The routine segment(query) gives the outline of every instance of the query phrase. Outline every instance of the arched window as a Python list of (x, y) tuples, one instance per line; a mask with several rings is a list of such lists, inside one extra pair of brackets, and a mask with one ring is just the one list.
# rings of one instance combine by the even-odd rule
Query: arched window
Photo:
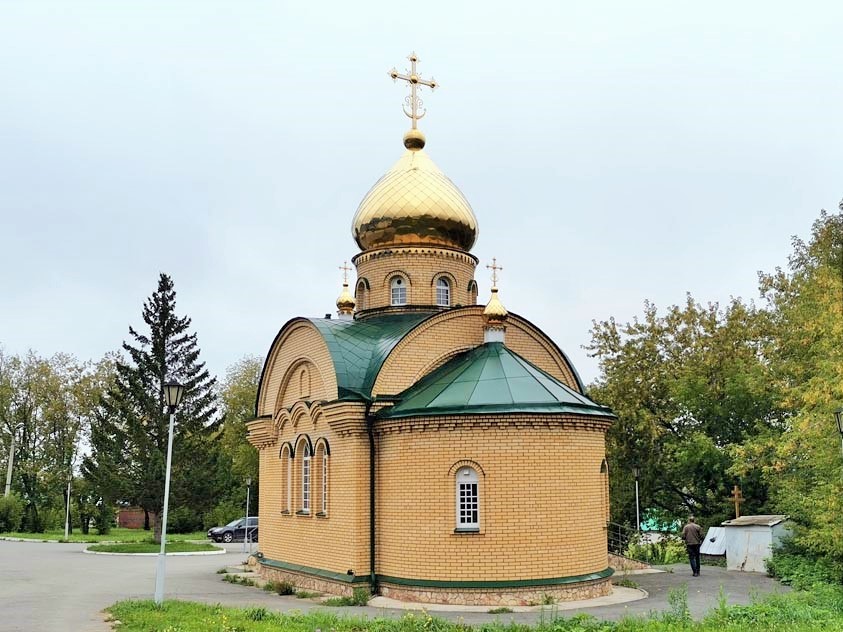
[(401, 277), (397, 276), (392, 278), (390, 282), (391, 294), (391, 305), (395, 306), (398, 305), (405, 305), (407, 302), (407, 297), (406, 282)]
[(446, 278), (440, 277), (436, 283), (436, 306), (450, 306), (450, 283)]
[(358, 311), (361, 310), (366, 309), (367, 300), (366, 291), (366, 283), (363, 279), (357, 282), (355, 294), (356, 307)]
[(309, 446), (305, 445), (302, 460), (301, 485), (301, 512), (305, 514), (309, 514), (311, 505), (311, 456)]
[(321, 442), (316, 449), (316, 472), (318, 480), (318, 488), (317, 515), (321, 517), (327, 516), (328, 512), (328, 456), (325, 443)]
[(477, 303), (477, 298), (478, 290), (476, 281), (472, 279), (468, 285), (469, 299), (469, 303), (473, 305)]
[(281, 449), (280, 457), (281, 463), (281, 512), (289, 514), (291, 510), (291, 490), (292, 486), (291, 475), (291, 456), (289, 444), (285, 444)]
[(456, 531), (479, 531), (479, 488), (478, 475), (472, 467), (462, 467), (456, 473)]
[(609, 485), (608, 468), (606, 460), (602, 459), (600, 467), (601, 493), (601, 507), (607, 526), (610, 518), (609, 509)]

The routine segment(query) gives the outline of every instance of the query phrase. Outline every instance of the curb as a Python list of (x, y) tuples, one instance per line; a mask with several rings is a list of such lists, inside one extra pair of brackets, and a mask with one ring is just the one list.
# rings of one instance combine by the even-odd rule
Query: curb
[[(177, 556), (193, 556), (214, 555), (225, 554), (228, 552), (224, 549), (219, 549), (212, 551), (180, 552), (166, 553), (166, 557)], [(86, 549), (81, 552), (86, 554), (97, 555), (124, 556), (157, 556), (161, 553), (129, 553), (107, 552), (91, 551)]]

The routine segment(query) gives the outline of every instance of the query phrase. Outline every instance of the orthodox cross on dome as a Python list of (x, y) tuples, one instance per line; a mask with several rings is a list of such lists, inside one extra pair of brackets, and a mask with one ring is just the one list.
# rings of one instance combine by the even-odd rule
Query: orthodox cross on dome
[(343, 280), (347, 285), (348, 279), (348, 272), (353, 269), (347, 265), (348, 261), (344, 261), (343, 265), (338, 268), (343, 271)]
[(729, 498), (734, 502), (735, 506), (736, 519), (740, 517), (740, 506), (744, 501), (740, 488), (736, 484), (732, 491), (732, 496)]
[(503, 266), (498, 266), (495, 257), (493, 257), (491, 265), (486, 265), (486, 268), (492, 270), (492, 274), (491, 278), (493, 287), (497, 286), (498, 277), (497, 272), (499, 270), (503, 270)]
[[(411, 63), (411, 67), (407, 74), (400, 74), (394, 66), (389, 72), (390, 77), (395, 81), (399, 79), (406, 81), (410, 86), (410, 95), (405, 98), (405, 104), (402, 108), (406, 116), (412, 119), (412, 129), (417, 129), (417, 121), (424, 117), (427, 111), (422, 108), (424, 102), (418, 97), (417, 90), (419, 86), (426, 86), (434, 90), (440, 85), (432, 78), (428, 80), (423, 79), (417, 74), (416, 64), (419, 60), (414, 52), (407, 57)], [(409, 113), (406, 106), (410, 108)]]

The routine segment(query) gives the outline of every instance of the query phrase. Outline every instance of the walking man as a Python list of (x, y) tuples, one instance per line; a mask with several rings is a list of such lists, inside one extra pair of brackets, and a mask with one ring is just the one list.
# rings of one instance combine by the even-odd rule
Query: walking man
[(700, 574), (700, 547), (704, 537), (700, 526), (695, 523), (695, 519), (693, 515), (690, 515), (687, 523), (683, 528), (680, 536), (686, 545), (693, 576), (698, 577)]

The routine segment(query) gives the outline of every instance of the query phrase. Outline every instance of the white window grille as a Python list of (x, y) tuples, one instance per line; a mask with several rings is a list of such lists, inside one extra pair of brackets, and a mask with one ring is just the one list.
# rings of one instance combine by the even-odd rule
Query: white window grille
[(404, 281), (401, 277), (394, 277), (391, 281), (391, 305), (395, 306), (398, 305), (405, 305), (407, 302), (407, 298), (406, 285)]
[(328, 501), (328, 457), (323, 447), (322, 456), (322, 475), (321, 506), (321, 510), (322, 514), (327, 515)]
[(437, 280), (436, 289), (436, 302), (437, 306), (450, 306), (450, 285), (447, 279), (441, 277)]
[(466, 466), (457, 471), (456, 478), (456, 496), (457, 530), (479, 530), (479, 503), (478, 476), (474, 469)]
[(286, 462), (286, 487), (285, 510), (289, 513), (291, 509), (292, 481), (292, 460), (288, 451)]
[(310, 455), (306, 453), (302, 461), (302, 498), (301, 511), (304, 513), (310, 513), (310, 493), (311, 459)]

